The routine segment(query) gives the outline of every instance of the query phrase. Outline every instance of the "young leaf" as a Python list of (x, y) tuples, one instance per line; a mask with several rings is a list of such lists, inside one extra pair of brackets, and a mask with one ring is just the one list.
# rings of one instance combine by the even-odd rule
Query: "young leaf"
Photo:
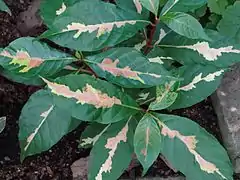
[(5, 4), (3, 0), (0, 0), (0, 11), (4, 11), (10, 14), (11, 16), (11, 12), (7, 5)]
[(214, 41), (210, 42), (199, 40), (194, 40), (178, 35), (175, 33), (169, 33), (160, 43), (159, 47), (163, 48), (167, 55), (171, 57), (176, 60), (182, 64), (187, 65), (197, 64), (212, 65), (219, 67), (223, 67), (224, 68), (234, 64), (235, 63), (239, 62), (240, 58), (240, 45), (235, 42), (232, 39), (224, 37), (215, 31), (209, 30), (207, 32), (208, 36)]
[(198, 64), (200, 65), (196, 65), (184, 66), (180, 68), (179, 67), (179, 72), (182, 76), (181, 77), (185, 80), (181, 81), (181, 86), (177, 89), (178, 96), (175, 102), (170, 107), (170, 109), (178, 109), (182, 108), (189, 107), (199, 102), (200, 102), (209, 96), (216, 90), (220, 83), (225, 71), (225, 69), (221, 69), (214, 66), (209, 66), (211, 65), (206, 66), (202, 65)]
[(0, 117), (0, 133), (3, 131), (6, 125), (6, 117)]
[[(159, 1), (160, 0), (138, 0), (142, 5), (144, 7), (150, 11), (154, 14), (155, 14), (156, 17), (158, 15)], [(137, 2), (137, 0), (133, 0), (136, 2)]]
[(146, 114), (140, 121), (136, 129), (134, 137), (134, 146), (135, 152), (139, 161), (140, 161), (143, 167), (143, 175), (146, 173), (149, 168), (157, 158), (160, 152), (161, 148), (161, 139), (160, 130), (157, 123), (155, 121), (150, 115)]
[[(77, 60), (72, 56), (49, 47), (46, 43), (44, 43), (37, 41), (33, 38), (29, 37), (26, 38), (20, 38), (14, 41), (7, 47), (3, 49), (0, 53), (0, 65), (5, 69), (13, 74), (22, 78), (29, 79), (29, 81), (33, 81), (38, 82), (42, 84), (39, 76), (46, 77), (52, 77), (66, 66), (73, 62)], [(13, 79), (17, 79), (19, 77), (13, 77)]]
[(118, 179), (124, 171), (129, 165), (131, 161), (133, 153), (132, 142), (133, 132), (135, 128), (133, 124), (134, 119), (130, 118), (128, 121), (124, 121), (112, 124), (108, 128), (99, 138), (98, 140), (91, 150), (89, 167), (88, 172), (88, 180), (111, 180)]
[(149, 87), (165, 83), (168, 80), (175, 80), (178, 78), (173, 77), (161, 64), (151, 63), (151, 60), (145, 57), (143, 54), (132, 48), (123, 47), (121, 48), (114, 48), (97, 55), (87, 57), (85, 61), (88, 63), (91, 68), (95, 71), (97, 75), (106, 79), (111, 82), (127, 88), (140, 88)]
[(91, 124), (85, 129), (81, 135), (80, 141), (79, 144), (79, 146), (77, 147), (82, 148), (88, 148), (95, 145), (95, 144), (101, 136), (101, 135), (106, 132), (110, 125), (110, 124), (106, 126), (106, 125), (96, 123), (92, 123), (94, 124)]
[(237, 0), (234, 4), (234, 5), (228, 7), (225, 12), (224, 12), (222, 16), (223, 16), (222, 20), (219, 23), (217, 29), (218, 27), (219, 32), (228, 37), (232, 37), (237, 41), (235, 42), (239, 43), (240, 37), (240, 12), (239, 14), (240, 8), (240, 2), (238, 1)]
[[(66, 9), (65, 13), (55, 18), (54, 23), (50, 26), (48, 31), (44, 33), (41, 37), (45, 37), (51, 40), (60, 45), (71, 48), (84, 51), (96, 51), (108, 46), (113, 46), (135, 35), (139, 30), (143, 28), (150, 23), (142, 18), (137, 12), (125, 11), (117, 7), (116, 5), (99, 1), (95, 1), (83, 0), (76, 3), (72, 6)], [(94, 13), (90, 13), (93, 11), (94, 9)]]
[(208, 0), (168, 0), (168, 1), (163, 8), (160, 15), (166, 14), (168, 12), (186, 12), (193, 11), (205, 5), (205, 3), (206, 5)]
[(71, 123), (71, 112), (64, 109), (54, 102), (53, 96), (48, 91), (42, 90), (33, 94), (25, 105), (22, 111), (19, 121), (19, 128), (20, 126), (19, 134), (19, 138), (21, 150), (21, 159), (23, 160), (25, 157), (39, 153), (40, 153), (49, 149), (60, 140), (63, 136), (69, 132), (69, 128)]
[(156, 92), (156, 100), (150, 104), (149, 109), (150, 110), (161, 110), (165, 109), (170, 106), (176, 101), (178, 94), (174, 89), (175, 84), (176, 86), (176, 81), (173, 81), (169, 82), (164, 85), (158, 86)]
[(206, 35), (200, 23), (193, 17), (187, 14), (179, 12), (168, 12), (168, 13), (162, 16), (161, 17), (162, 22), (163, 22), (170, 28), (174, 31), (179, 34), (187, 37), (193, 39), (204, 39), (208, 41), (211, 39)]
[(72, 111), (72, 117), (85, 121), (96, 122), (104, 124), (112, 123), (126, 119), (135, 114), (140, 110), (137, 105), (135, 101), (129, 96), (123, 93), (120, 89), (113, 85), (107, 82), (93, 77), (88, 75), (69, 75), (67, 76), (61, 77), (55, 82), (51, 82), (45, 79), (44, 81), (46, 82), (49, 89), (54, 95), (55, 101), (58, 105), (65, 109), (68, 109)]
[(233, 173), (231, 163), (228, 156), (226, 151), (219, 143), (215, 138), (197, 124), (189, 119), (177, 116), (160, 114), (154, 113), (152, 116), (157, 120), (161, 129), (161, 134), (163, 138), (161, 145), (162, 149), (161, 152), (171, 164), (175, 168), (182, 172), (186, 177), (186, 179), (193, 180), (233, 180)]

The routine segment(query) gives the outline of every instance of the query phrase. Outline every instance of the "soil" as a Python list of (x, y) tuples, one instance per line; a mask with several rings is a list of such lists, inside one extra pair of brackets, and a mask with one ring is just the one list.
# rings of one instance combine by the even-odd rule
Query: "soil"
[[(0, 143), (1, 147), (0, 152), (0, 180), (68, 180), (72, 179), (72, 175), (70, 167), (73, 162), (82, 157), (85, 157), (89, 155), (89, 150), (78, 149), (78, 140), (84, 127), (80, 127), (76, 130), (63, 138), (63, 139), (47, 152), (27, 158), (22, 164), (20, 161), (20, 150), (17, 137), (18, 133), (18, 119), (22, 108), (31, 94), (37, 90), (36, 88), (12, 82), (0, 76), (0, 97), (1, 101), (0, 106), (0, 117), (5, 116), (7, 117), (7, 124), (5, 130), (0, 135)], [(17, 28), (17, 24), (16, 20), (20, 12), (25, 11), (31, 2), (31, 0), (5, 0), (12, 12), (12, 17), (6, 13), (0, 13), (0, 47), (4, 47), (14, 40), (22, 36), (20, 32)], [(187, 117), (191, 119), (196, 119), (198, 123), (204, 127), (207, 131), (211, 133), (221, 142), (221, 136), (217, 122), (217, 118), (214, 112), (210, 99), (208, 99), (190, 108), (172, 112), (175, 114)], [(150, 169), (147, 175), (152, 176), (159, 176), (166, 177), (179, 175), (175, 173), (159, 158)], [(138, 166), (123, 175), (123, 177), (130, 177), (134, 179), (135, 177), (140, 175), (142, 169)], [(44, 27), (38, 27), (37, 34), (44, 30)]]

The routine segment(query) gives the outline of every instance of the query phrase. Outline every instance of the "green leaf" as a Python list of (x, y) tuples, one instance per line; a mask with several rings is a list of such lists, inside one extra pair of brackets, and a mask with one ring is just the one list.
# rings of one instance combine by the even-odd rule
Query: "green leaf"
[(134, 137), (134, 146), (135, 152), (139, 161), (140, 161), (143, 167), (143, 175), (146, 173), (149, 168), (157, 158), (160, 152), (161, 148), (161, 139), (160, 130), (157, 123), (155, 121), (150, 115), (146, 114), (140, 121), (136, 129)]
[(179, 67), (179, 73), (184, 80), (182, 81), (180, 86), (177, 90), (178, 96), (175, 102), (171, 107), (170, 105), (170, 109), (178, 109), (182, 108), (189, 107), (199, 102), (200, 102), (209, 96), (216, 90), (220, 83), (226, 69), (221, 69), (210, 65), (206, 66), (198, 64), (195, 65)]
[(223, 17), (221, 21), (219, 22), (218, 27), (217, 27), (220, 33), (228, 37), (233, 37), (234, 40), (235, 38), (236, 43), (240, 44), (240, 12), (239, 14), (240, 8), (240, 2), (238, 1), (237, 0), (234, 4), (234, 5), (228, 7), (224, 13), (223, 12)]
[(138, 51), (132, 48), (123, 47), (121, 48), (114, 48), (93, 56), (86, 57), (86, 61), (90, 67), (94, 70), (97, 75), (104, 78), (113, 83), (127, 88), (137, 88), (150, 87), (164, 83), (168, 80), (176, 80), (176, 78), (171, 75), (171, 73), (166, 70), (161, 64), (151, 63), (151, 59), (149, 59), (142, 54)]
[(179, 12), (168, 12), (168, 13), (162, 16), (161, 17), (162, 22), (163, 22), (170, 28), (177, 33), (183, 36), (185, 36), (192, 39), (201, 39), (210, 40), (209, 38), (204, 31), (200, 23), (193, 17), (187, 14)]
[(29, 84), (29, 82), (36, 82), (33, 84), (40, 85), (42, 84), (40, 77), (51, 78), (63, 69), (69, 64), (77, 60), (72, 56), (62, 52), (56, 50), (48, 46), (46, 43), (40, 42), (33, 38), (28, 37), (26, 38), (20, 38), (10, 43), (10, 45), (2, 50), (0, 54), (0, 65), (5, 69), (10, 72), (12, 76), (11, 76), (13, 80), (19, 79), (21, 78), (27, 80), (26, 84)]
[(134, 1), (139, 1), (142, 5), (144, 7), (150, 11), (154, 14), (155, 14), (156, 17), (158, 14), (159, 2), (161, 1), (157, 0), (136, 0)]
[(221, 15), (223, 14), (225, 10), (228, 5), (228, 0), (208, 0), (208, 6), (211, 12), (214, 13)]
[(49, 149), (60, 140), (63, 136), (69, 132), (69, 128), (71, 123), (71, 113), (64, 109), (54, 102), (53, 96), (48, 91), (42, 90), (33, 94), (25, 105), (22, 111), (19, 121), (19, 128), (20, 126), (19, 134), (19, 138), (21, 150), (21, 159), (23, 160), (25, 157), (39, 153), (40, 153)]
[(107, 180), (111, 180), (118, 179), (129, 165), (131, 161), (133, 153), (132, 142), (135, 127), (134, 126), (134, 118), (130, 118), (128, 122), (124, 121), (112, 124), (108, 128), (99, 138), (98, 140), (91, 150), (89, 167), (88, 172), (88, 180), (102, 179)]
[(6, 125), (6, 117), (0, 117), (0, 133), (3, 131)]
[(156, 100), (150, 104), (149, 109), (150, 110), (161, 110), (165, 109), (173, 104), (176, 100), (178, 96), (178, 94), (179, 93), (175, 92), (174, 86), (176, 86), (176, 81), (172, 81), (168, 83), (167, 83), (164, 85), (158, 86), (156, 92)]
[(129, 96), (125, 94), (117, 87), (105, 81), (95, 78), (91, 76), (82, 74), (83, 75), (70, 75), (58, 78), (56, 82), (51, 82), (45, 79), (48, 87), (55, 96), (54, 97), (56, 104), (65, 109), (72, 111), (72, 117), (85, 121), (96, 122), (106, 124), (115, 122), (127, 119), (131, 116), (135, 114), (140, 110), (137, 105), (135, 101)]
[(177, 116), (160, 114), (154, 113), (152, 116), (157, 120), (161, 129), (161, 134), (163, 138), (161, 145), (162, 149), (161, 153), (170, 162), (172, 166), (180, 171), (185, 175), (187, 180), (233, 180), (233, 175), (232, 166), (226, 151), (219, 143), (215, 138), (197, 124), (189, 119)]
[(192, 12), (197, 9), (207, 4), (207, 0), (168, 0), (168, 1), (163, 8), (160, 15), (166, 14), (168, 12), (187, 12), (191, 11)]
[(224, 37), (217, 32), (210, 30), (205, 31), (213, 41), (209, 42), (201, 40), (193, 40), (179, 35), (175, 33), (169, 33), (161, 42), (159, 46), (165, 51), (167, 55), (182, 64), (187, 65), (201, 64), (208, 65), (213, 65), (218, 67), (225, 68), (236, 63), (240, 61), (240, 45), (236, 43), (234, 39)]
[(82, 148), (89, 148), (95, 144), (101, 136), (108, 129), (110, 125), (106, 125), (108, 126), (101, 124), (97, 123), (93, 123), (93, 124), (88, 125), (88, 127), (82, 132), (79, 144), (79, 146), (77, 147)]
[(137, 14), (137, 12), (129, 11), (125, 11), (113, 4), (97, 1), (82, 0), (82, 1), (76, 3), (72, 6), (66, 9), (65, 13), (55, 18), (54, 23), (50, 26), (48, 31), (44, 33), (41, 37), (47, 38), (51, 40), (60, 45), (71, 48), (83, 51), (94, 51), (99, 50), (105, 47), (113, 46), (135, 35), (139, 30), (143, 28), (150, 23), (150, 22), (143, 19), (141, 15)]
[(3, 0), (0, 0), (0, 11), (4, 11), (10, 14), (11, 16), (11, 12), (7, 5), (5, 4)]
[[(40, 13), (43, 19), (45, 24), (50, 25), (53, 23), (56, 17), (61, 15), (65, 12), (68, 7), (73, 5), (77, 2), (82, 0), (43, 0), (41, 3), (40, 9)], [(94, 0), (90, 0), (92, 1)]]

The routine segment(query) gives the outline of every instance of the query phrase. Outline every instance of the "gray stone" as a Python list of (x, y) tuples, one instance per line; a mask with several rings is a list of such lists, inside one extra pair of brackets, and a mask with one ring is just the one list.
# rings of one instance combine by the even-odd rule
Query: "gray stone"
[(220, 86), (212, 97), (214, 108), (218, 117), (219, 124), (223, 139), (224, 144), (228, 152), (233, 164), (236, 173), (240, 173), (240, 64), (236, 64), (238, 65), (233, 66), (230, 71), (226, 73), (224, 77)]
[(74, 162), (71, 166), (71, 170), (73, 174), (73, 180), (87, 180), (88, 169), (88, 165), (89, 157), (85, 157), (87, 158), (82, 158)]

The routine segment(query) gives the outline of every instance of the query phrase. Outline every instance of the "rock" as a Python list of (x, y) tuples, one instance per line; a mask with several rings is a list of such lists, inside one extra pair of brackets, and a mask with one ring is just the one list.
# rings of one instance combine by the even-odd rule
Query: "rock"
[(240, 173), (240, 63), (232, 67), (231, 71), (227, 72), (224, 77), (220, 86), (212, 97), (214, 108), (218, 117), (219, 124), (223, 139), (224, 144), (229, 154), (232, 161), (234, 167), (235, 173)]
[(41, 26), (43, 22), (41, 18), (40, 19), (39, 11), (41, 0), (34, 0), (28, 8), (27, 10), (21, 13), (20, 12), (19, 18), (17, 22), (17, 27), (20, 32), (23, 36), (30, 36), (36, 34), (37, 29)]
[(85, 157), (87, 158), (82, 158), (74, 162), (71, 166), (71, 170), (73, 174), (73, 180), (87, 180), (88, 169), (88, 165), (89, 157)]

